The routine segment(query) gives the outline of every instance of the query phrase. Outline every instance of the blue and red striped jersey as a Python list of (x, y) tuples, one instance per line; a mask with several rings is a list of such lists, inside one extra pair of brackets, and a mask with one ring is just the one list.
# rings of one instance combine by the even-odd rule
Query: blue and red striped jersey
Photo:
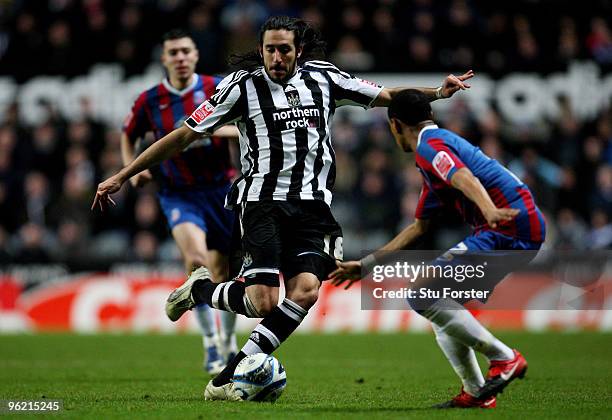
[[(184, 121), (200, 104), (213, 95), (217, 85), (223, 79), (216, 77), (196, 74), (191, 85), (180, 91), (174, 88), (167, 79), (158, 85), (140, 94), (134, 104), (130, 115), (126, 118), (123, 128), (124, 132), (133, 143), (148, 132), (152, 132), (156, 141), (182, 125)], [(220, 185), (229, 182), (235, 171), (231, 164), (228, 141), (220, 138), (212, 137), (198, 140), (189, 145), (186, 149), (160, 164), (153, 172), (162, 188), (177, 189), (186, 189)]]
[[(519, 239), (539, 242), (545, 239), (545, 221), (542, 214), (535, 204), (533, 197), (528, 187), (517, 177), (497, 161), (488, 157), (479, 149), (463, 138), (447, 130), (439, 128), (435, 125), (428, 125), (420, 132), (415, 156), (416, 164), (422, 175), (424, 181), (416, 212), (416, 219), (428, 219), (436, 211), (442, 207), (453, 207), (476, 231), (491, 230)], [(500, 223), (496, 229), (491, 229), (477, 206), (460, 191), (451, 185), (451, 180), (456, 171), (466, 166), (485, 188), (497, 208), (515, 208), (520, 210), (519, 216), (509, 222)]]

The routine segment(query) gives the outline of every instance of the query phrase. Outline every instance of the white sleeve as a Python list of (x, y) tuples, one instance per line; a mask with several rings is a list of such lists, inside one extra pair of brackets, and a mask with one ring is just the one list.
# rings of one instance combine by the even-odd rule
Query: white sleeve
[(373, 102), (383, 89), (383, 87), (367, 80), (361, 79), (340, 70), (332, 64), (324, 61), (311, 61), (306, 64), (326, 72), (332, 83), (331, 89), (333, 98), (337, 107), (348, 105), (353, 105), (360, 106), (367, 109), (371, 107)]
[(229, 75), (220, 82), (214, 95), (203, 103), (186, 119), (185, 124), (193, 130), (200, 133), (211, 134), (219, 127), (235, 122), (241, 118), (242, 114), (240, 83), (249, 74), (245, 71), (239, 71)]

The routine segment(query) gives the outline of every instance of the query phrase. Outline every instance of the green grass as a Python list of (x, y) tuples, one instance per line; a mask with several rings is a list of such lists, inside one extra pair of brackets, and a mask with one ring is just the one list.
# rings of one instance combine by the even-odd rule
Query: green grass
[(453, 395), (459, 390), (459, 382), (436, 345), (433, 336), (426, 334), (376, 335), (295, 335), (275, 354), (287, 368), (288, 385), (281, 399), (275, 404), (253, 403), (204, 402), (202, 395), (208, 377), (200, 369), (201, 355), (200, 338), (196, 336), (128, 335), (34, 335), (0, 336), (0, 399), (63, 399), (64, 411), (56, 417), (105, 419), (114, 418), (252, 419), (259, 418), (435, 418), (474, 417), (519, 418), (610, 418), (612, 411), (612, 335), (595, 333), (547, 334), (510, 333), (499, 336), (520, 349), (528, 359), (530, 367), (527, 379), (512, 384), (499, 398), (497, 410), (433, 410), (428, 407)]

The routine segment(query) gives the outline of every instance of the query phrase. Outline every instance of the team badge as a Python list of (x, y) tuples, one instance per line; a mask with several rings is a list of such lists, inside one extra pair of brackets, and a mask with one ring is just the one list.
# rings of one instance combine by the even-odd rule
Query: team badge
[(301, 102), (298, 91), (293, 86), (289, 85), (285, 88), (285, 93), (289, 106), (294, 107), (298, 107), (302, 105)]
[(451, 170), (455, 165), (455, 163), (447, 152), (443, 151), (439, 151), (435, 156), (433, 160), (433, 166), (440, 176), (445, 180), (447, 179), (448, 175)]
[(210, 102), (204, 102), (199, 108), (195, 110), (192, 116), (192, 117), (198, 125), (199, 124), (209, 115), (213, 112), (215, 108), (214, 107)]
[(251, 265), (253, 261), (252, 257), (250, 253), (246, 252), (243, 257), (243, 267), (247, 267)]
[(172, 222), (176, 222), (180, 219), (181, 215), (181, 212), (179, 208), (173, 208), (171, 212), (171, 220)]
[(200, 91), (195, 91), (193, 95), (195, 104), (199, 104), (203, 102), (205, 97), (204, 92)]

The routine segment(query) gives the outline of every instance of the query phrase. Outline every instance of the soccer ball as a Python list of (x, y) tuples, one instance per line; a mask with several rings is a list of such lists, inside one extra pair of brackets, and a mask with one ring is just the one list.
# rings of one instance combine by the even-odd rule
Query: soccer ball
[(243, 400), (254, 401), (265, 401), (272, 402), (277, 400), (282, 393), (286, 385), (286, 373), (284, 368), (278, 360), (272, 356), (262, 353), (256, 353), (245, 358), (239, 363), (234, 372), (232, 380), (234, 383), (234, 388)]

